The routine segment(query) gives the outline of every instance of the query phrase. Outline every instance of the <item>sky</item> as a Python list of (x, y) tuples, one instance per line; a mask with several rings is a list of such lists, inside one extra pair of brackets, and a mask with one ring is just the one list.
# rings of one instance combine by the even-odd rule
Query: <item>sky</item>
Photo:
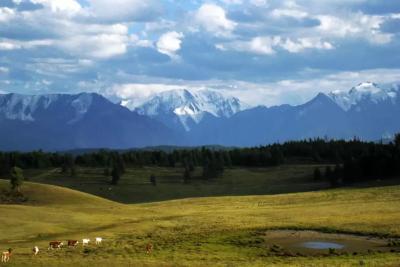
[(0, 93), (44, 94), (61, 93), (98, 92), (114, 100), (131, 99), (138, 104), (153, 94), (161, 91), (184, 88), (193, 90), (212, 89), (238, 98), (251, 105), (301, 104), (321, 92), (336, 90), (347, 90), (361, 82), (367, 81), (388, 84), (400, 81), (400, 1), (388, 0), (216, 0), (212, 1), (186, 0), (0, 0)]

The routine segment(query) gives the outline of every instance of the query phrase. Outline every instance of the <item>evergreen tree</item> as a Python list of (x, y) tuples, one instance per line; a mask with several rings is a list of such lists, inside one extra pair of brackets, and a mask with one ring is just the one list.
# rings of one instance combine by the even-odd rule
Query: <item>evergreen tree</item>
[(183, 179), (185, 183), (188, 183), (191, 179), (191, 173), (189, 169), (190, 168), (185, 168), (184, 170)]
[(394, 142), (395, 140), (395, 145), (400, 152), (400, 133), (396, 134), (395, 137)]
[(121, 172), (117, 166), (114, 166), (111, 172), (111, 178), (112, 176), (111, 184), (113, 185), (117, 185), (121, 177)]
[(156, 177), (153, 173), (150, 177), (150, 181), (153, 186), (156, 186)]
[(24, 180), (23, 171), (22, 169), (17, 167), (13, 167), (10, 172), (10, 182), (12, 190), (19, 192)]
[(314, 173), (314, 180), (318, 181), (321, 180), (322, 176), (321, 172), (319, 168), (315, 168)]
[(329, 180), (330, 178), (331, 180), (332, 174), (332, 170), (330, 166), (327, 166), (325, 170), (325, 178)]

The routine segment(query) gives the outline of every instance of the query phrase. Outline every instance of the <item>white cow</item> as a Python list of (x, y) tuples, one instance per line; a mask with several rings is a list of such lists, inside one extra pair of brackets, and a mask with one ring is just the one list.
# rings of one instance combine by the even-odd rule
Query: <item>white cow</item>
[(2, 252), (1, 262), (8, 262), (10, 259), (12, 253), (12, 249), (11, 248), (6, 251)]
[(38, 246), (34, 246), (32, 250), (35, 257), (39, 252), (39, 250)]
[(96, 245), (103, 243), (102, 242), (102, 238), (100, 237), (96, 237), (95, 240)]
[(86, 239), (82, 239), (82, 246), (88, 245), (90, 241), (90, 239), (84, 238)]

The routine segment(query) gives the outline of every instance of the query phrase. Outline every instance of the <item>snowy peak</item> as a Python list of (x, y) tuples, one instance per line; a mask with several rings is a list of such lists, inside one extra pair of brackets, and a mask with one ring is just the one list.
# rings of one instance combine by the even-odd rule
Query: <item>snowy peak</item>
[(348, 92), (342, 91), (337, 90), (330, 93), (329, 97), (340, 106), (343, 110), (348, 111), (353, 107), (365, 102), (376, 104), (384, 101), (391, 100), (395, 99), (398, 94), (398, 87), (394, 86), (388, 89), (380, 86), (375, 83), (371, 82), (363, 82), (352, 88)]
[(95, 94), (83, 93), (75, 95), (56, 94), (40, 95), (22, 95), (13, 93), (9, 94), (0, 95), (0, 118), (11, 120), (29, 121), (33, 122), (39, 114), (47, 113), (50, 108), (58, 109), (57, 108), (63, 106), (68, 106), (75, 111), (75, 116), (71, 121), (71, 123), (77, 121), (88, 112), (92, 104)]
[(173, 114), (177, 116), (186, 130), (190, 130), (189, 120), (198, 124), (203, 119), (204, 115), (208, 113), (213, 115), (216, 117), (224, 117), (228, 118), (238, 112), (247, 108), (247, 105), (243, 104), (239, 99), (232, 97), (226, 97), (217, 92), (209, 90), (204, 90), (193, 92), (184, 89), (167, 91), (155, 95), (149, 100), (134, 110), (140, 114), (155, 117), (169, 114)]
[[(203, 119), (206, 114), (210, 114), (216, 117), (223, 117), (228, 118), (240, 111), (247, 109), (247, 105), (243, 104), (239, 99), (232, 97), (226, 97), (216, 91), (208, 90), (202, 90), (193, 92), (183, 89), (175, 90), (165, 91), (155, 95), (149, 100), (134, 110), (140, 114), (158, 118), (162, 120), (171, 115), (177, 117), (180, 123), (186, 131), (190, 131), (193, 124), (199, 124)], [(170, 124), (172, 122), (166, 121), (162, 121), (166, 124)]]

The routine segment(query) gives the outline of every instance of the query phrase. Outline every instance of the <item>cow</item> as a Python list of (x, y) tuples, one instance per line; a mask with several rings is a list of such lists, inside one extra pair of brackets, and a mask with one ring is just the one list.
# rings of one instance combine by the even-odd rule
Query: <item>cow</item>
[(100, 237), (96, 237), (95, 240), (95, 244), (97, 245), (102, 243), (102, 238)]
[(6, 251), (2, 252), (1, 262), (7, 262), (9, 261), (12, 254), (12, 249), (10, 248)]
[(88, 245), (90, 241), (90, 239), (84, 238), (86, 239), (82, 239), (82, 246)]
[(58, 241), (52, 241), (48, 243), (50, 244), (49, 245), (48, 250), (53, 249), (61, 249), (64, 244), (62, 243), (64, 242)]
[(77, 240), (69, 240), (67, 241), (68, 247), (76, 247), (79, 243), (79, 241)]
[(34, 256), (35, 256), (39, 253), (39, 249), (38, 246), (34, 246), (32, 250)]
[(146, 253), (149, 254), (153, 251), (153, 245), (150, 243), (149, 242), (146, 246)]

